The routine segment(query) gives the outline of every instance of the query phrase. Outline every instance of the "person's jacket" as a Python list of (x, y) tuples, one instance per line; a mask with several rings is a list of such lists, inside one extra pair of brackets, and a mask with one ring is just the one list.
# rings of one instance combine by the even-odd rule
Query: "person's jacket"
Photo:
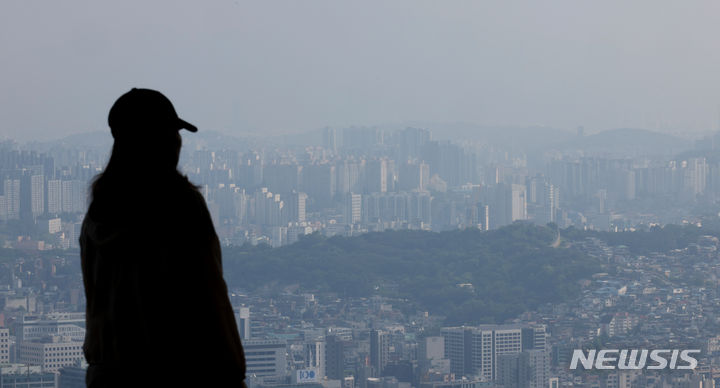
[(242, 386), (245, 373), (245, 360), (233, 312), (222, 273), (220, 245), (203, 197), (184, 179), (175, 181), (135, 186), (130, 189), (93, 199), (83, 223), (80, 240), (82, 269), (87, 302), (87, 331), (83, 350), (88, 363), (87, 384), (91, 387), (124, 386), (170, 386), (174, 384), (201, 384), (205, 386)]

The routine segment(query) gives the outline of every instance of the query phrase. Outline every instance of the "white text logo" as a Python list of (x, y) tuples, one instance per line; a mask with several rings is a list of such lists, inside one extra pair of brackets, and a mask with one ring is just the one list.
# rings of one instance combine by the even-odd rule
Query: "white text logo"
[(586, 354), (583, 350), (575, 349), (572, 356), (570, 367), (572, 370), (577, 369), (579, 363), (585, 370), (596, 369), (667, 369), (694, 369), (697, 365), (697, 359), (690, 355), (702, 352), (696, 349), (687, 350), (671, 349), (657, 349), (653, 350), (641, 349), (617, 349), (589, 350)]

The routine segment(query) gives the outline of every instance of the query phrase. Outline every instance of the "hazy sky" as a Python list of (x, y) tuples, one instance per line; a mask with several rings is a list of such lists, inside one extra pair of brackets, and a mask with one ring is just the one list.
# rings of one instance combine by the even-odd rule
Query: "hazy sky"
[(327, 126), (368, 125), (414, 121), (439, 122), (469, 122), (485, 125), (544, 125), (571, 129), (583, 124), (589, 131), (627, 126), (694, 131), (717, 128), (720, 89), (720, 1), (601, 0), (479, 1), (267, 1), (97, 1), (1, 0), (0, 9), (0, 137), (24, 140), (56, 138), (73, 133), (106, 129), (107, 110), (119, 95), (135, 86), (158, 89), (170, 97), (181, 116), (201, 128), (234, 133), (294, 132)]

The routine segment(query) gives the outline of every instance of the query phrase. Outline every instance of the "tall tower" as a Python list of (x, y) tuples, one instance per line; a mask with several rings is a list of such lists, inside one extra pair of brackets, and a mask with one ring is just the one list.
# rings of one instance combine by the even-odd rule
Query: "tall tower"
[(370, 334), (370, 362), (373, 372), (374, 377), (381, 377), (384, 369), (388, 362), (389, 342), (388, 333), (380, 330), (372, 330)]
[(20, 188), (21, 184), (19, 179), (7, 179), (3, 181), (4, 189), (4, 195), (7, 208), (6, 212), (5, 212), (7, 219), (20, 219)]
[(546, 182), (543, 187), (543, 204), (542, 202), (543, 210), (543, 223), (545, 224), (555, 222), (555, 216), (557, 204), (557, 188), (552, 184)]
[(30, 219), (34, 219), (42, 215), (45, 211), (45, 195), (44, 176), (38, 171), (34, 169), (24, 170), (21, 178), (20, 189), (20, 214), (21, 218)]
[(526, 192), (526, 188), (524, 185), (516, 184), (511, 184), (511, 221), (522, 220), (527, 220), (527, 209)]
[(366, 181), (365, 189), (366, 193), (387, 192), (388, 183), (387, 182), (387, 161), (384, 159), (379, 160), (369, 161), (366, 165), (365, 169)]
[(54, 215), (62, 213), (62, 182), (59, 180), (48, 180), (47, 210), (49, 214)]
[(328, 127), (323, 129), (323, 147), (327, 150), (334, 152), (338, 151), (337, 150), (336, 133), (336, 129)]
[(325, 373), (328, 378), (334, 380), (339, 380), (345, 378), (344, 369), (344, 353), (345, 343), (338, 335), (329, 335), (326, 337), (325, 350)]
[(305, 344), (305, 368), (316, 368), (318, 377), (322, 378), (326, 376), (326, 353), (325, 342), (321, 341), (314, 341)]
[(348, 193), (346, 197), (346, 201), (344, 211), (344, 215), (345, 223), (350, 224), (355, 224), (361, 222), (362, 218), (362, 196), (359, 194)]
[(238, 307), (234, 309), (235, 311), (235, 316), (238, 328), (239, 335), (242, 340), (247, 340), (251, 338), (250, 319), (250, 311), (249, 307)]

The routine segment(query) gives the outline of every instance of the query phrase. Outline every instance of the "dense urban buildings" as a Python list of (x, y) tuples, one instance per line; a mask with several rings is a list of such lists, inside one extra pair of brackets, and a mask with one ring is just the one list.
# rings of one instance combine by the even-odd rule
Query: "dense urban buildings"
[[(307, 233), (349, 236), (367, 232), (400, 229), (445, 230), (473, 227), (492, 230), (519, 221), (604, 231), (635, 229), (670, 223), (682, 223), (702, 214), (697, 207), (714, 202), (720, 195), (720, 165), (704, 141), (681, 155), (567, 150), (544, 153), (541, 157), (480, 142), (458, 143), (434, 139), (430, 130), (414, 128), (395, 130), (356, 127), (340, 130), (325, 128), (315, 145), (293, 146), (254, 145), (244, 149), (196, 149), (183, 153), (181, 168), (202, 189), (223, 244), (264, 243), (274, 246), (288, 245)], [(87, 204), (87, 186), (92, 177), (103, 170), (107, 149), (53, 149), (46, 151), (21, 150), (8, 140), (0, 146), (0, 221), (26, 226), (27, 231), (12, 237), (16, 246), (41, 246), (45, 248), (75, 248), (81, 218)]]
[[(540, 156), (484, 143), (437, 140), (427, 129), (325, 128), (303, 145), (249, 144), (245, 149), (211, 148), (200, 143), (191, 145), (181, 158), (182, 169), (203, 193), (223, 246), (286, 247), (311, 236), (350, 237), (391, 230), (433, 231), (473, 230), (483, 234), (520, 224), (550, 225), (556, 240), (545, 245), (588, 257), (604, 270), (570, 282), (580, 291), (567, 300), (526, 309), (521, 315), (490, 324), (486, 321), (445, 324), (458, 317), (435, 315), (402, 295), (402, 285), (386, 279), (365, 295), (304, 287), (294, 281), (253, 289), (231, 288), (230, 296), (246, 354), (249, 387), (361, 388), (600, 387), (708, 387), (720, 376), (720, 298), (717, 294), (720, 244), (713, 228), (673, 247), (639, 250), (592, 231), (650, 234), (672, 224), (701, 228), (717, 216), (716, 205), (720, 199), (720, 161), (703, 142), (681, 154), (618, 154), (571, 150), (547, 152)], [(77, 387), (86, 367), (82, 354), (85, 303), (79, 269), (77, 238), (87, 202), (87, 186), (106, 163), (107, 149), (60, 146), (36, 151), (9, 141), (0, 144), (0, 220), (3, 249), (0, 276), (0, 386)], [(625, 371), (586, 373), (567, 370), (572, 351), (593, 346), (703, 348), (697, 369), (686, 374)], [(478, 283), (458, 282), (453, 297), (478, 293)], [(173, 319), (192, 313), (192, 305)]]

